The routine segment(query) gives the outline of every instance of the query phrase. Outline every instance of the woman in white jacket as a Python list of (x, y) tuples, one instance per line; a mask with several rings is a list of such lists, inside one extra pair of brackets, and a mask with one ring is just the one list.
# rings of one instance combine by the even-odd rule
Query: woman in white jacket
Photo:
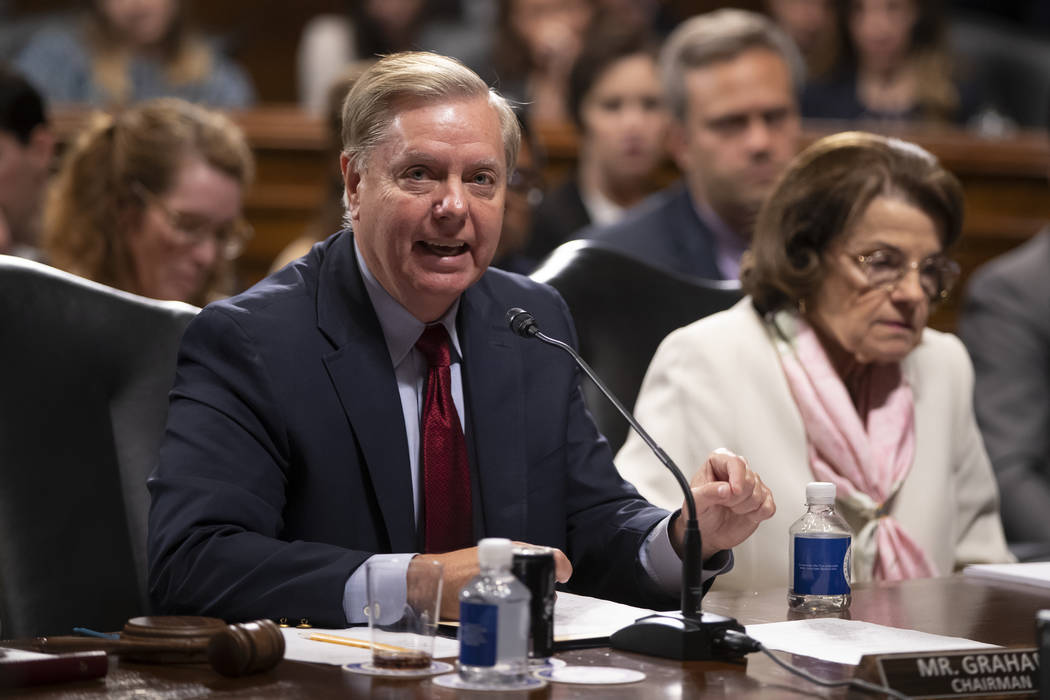
[[(963, 194), (959, 182), (929, 154), (911, 143), (853, 131), (824, 138), (796, 157), (762, 210), (740, 275), (748, 296), (728, 311), (705, 318), (667, 336), (654, 357), (637, 401), (636, 415), (670, 456), (689, 474), (713, 448), (724, 447), (745, 456), (781, 506), (735, 553), (735, 568), (715, 584), (721, 589), (754, 590), (788, 586), (788, 527), (801, 514), (806, 482), (816, 480), (836, 482), (839, 509), (854, 530), (853, 580), (887, 580), (944, 575), (968, 563), (1010, 561), (999, 518), (997, 486), (975, 422), (972, 405), (973, 367), (956, 337), (925, 328), (931, 306), (947, 296), (959, 270), (944, 252), (960, 236)], [(674, 508), (682, 498), (673, 480), (633, 434), (616, 458), (621, 474), (657, 505)]]

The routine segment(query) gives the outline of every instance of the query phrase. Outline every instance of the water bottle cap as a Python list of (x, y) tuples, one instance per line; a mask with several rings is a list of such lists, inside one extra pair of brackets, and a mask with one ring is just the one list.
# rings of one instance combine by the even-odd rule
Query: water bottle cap
[(828, 482), (810, 482), (806, 488), (806, 499), (807, 503), (816, 504), (831, 504), (835, 502), (836, 492), (836, 487), (834, 483)]
[(478, 553), (479, 565), (484, 568), (509, 568), (513, 557), (511, 540), (504, 538), (483, 538), (478, 545)]

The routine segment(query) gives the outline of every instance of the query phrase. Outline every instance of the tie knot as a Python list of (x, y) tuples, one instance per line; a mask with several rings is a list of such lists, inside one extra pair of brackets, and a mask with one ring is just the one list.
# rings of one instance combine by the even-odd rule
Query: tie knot
[(429, 366), (446, 367), (450, 366), (451, 358), (449, 336), (443, 324), (437, 323), (426, 327), (414, 346), (425, 356)]

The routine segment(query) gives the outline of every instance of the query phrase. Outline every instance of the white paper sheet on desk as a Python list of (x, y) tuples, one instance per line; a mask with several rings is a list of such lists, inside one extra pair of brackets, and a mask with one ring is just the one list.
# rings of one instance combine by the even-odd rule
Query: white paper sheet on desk
[(562, 592), (558, 592), (555, 606), (554, 633), (555, 641), (565, 641), (608, 637), (614, 632), (632, 623), (637, 619), (653, 613), (653, 611), (591, 597)]
[[(554, 638), (556, 642), (563, 642), (590, 639), (605, 639), (621, 628), (633, 623), (636, 619), (652, 614), (652, 610), (634, 607), (597, 598), (559, 591), (556, 600), (554, 614)], [(442, 621), (442, 625), (454, 627), (459, 623)]]
[(966, 575), (996, 580), (1008, 581), (1043, 587), (1050, 587), (1050, 562), (1025, 562), (1027, 563), (1003, 564), (986, 564), (966, 566), (962, 572)]
[[(312, 628), (308, 629), (290, 628), (282, 628), (286, 644), (285, 659), (339, 665), (369, 661), (372, 653), (370, 649), (350, 647), (328, 642), (310, 640), (305, 637), (312, 633), (328, 634), (366, 641), (370, 641), (370, 632), (368, 627), (355, 627), (346, 629), (326, 629)], [(458, 642), (454, 639), (449, 639), (438, 636), (434, 642), (434, 658), (458, 658)]]
[(746, 629), (748, 635), (756, 639), (768, 648), (817, 658), (842, 664), (858, 665), (863, 655), (874, 654), (988, 648), (996, 646), (962, 638), (938, 635), (880, 625), (872, 623), (836, 618), (816, 618), (775, 623), (748, 625)]

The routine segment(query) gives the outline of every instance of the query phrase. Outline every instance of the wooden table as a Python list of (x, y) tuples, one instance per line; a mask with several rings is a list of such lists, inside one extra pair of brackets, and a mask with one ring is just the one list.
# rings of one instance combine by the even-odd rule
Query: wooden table
[[(236, 679), (223, 678), (206, 666), (152, 666), (112, 661), (110, 672), (104, 680), (39, 687), (18, 692), (17, 697), (50, 698), (102, 698), (163, 697), (171, 700), (204, 696), (248, 698), (347, 698), (351, 697), (452, 699), (459, 696), (453, 691), (435, 686), (429, 681), (392, 681), (345, 673), (338, 667), (286, 661), (265, 674)], [(1050, 594), (1044, 589), (1013, 584), (997, 584), (962, 576), (897, 583), (858, 585), (855, 590), (849, 618), (1009, 646), (1035, 646), (1034, 617), (1037, 610), (1050, 607)], [(759, 653), (737, 664), (710, 662), (676, 662), (603, 648), (562, 652), (556, 656), (573, 665), (609, 665), (640, 670), (648, 674), (644, 682), (620, 686), (582, 686), (553, 684), (532, 693), (463, 693), (476, 698), (516, 697), (564, 699), (573, 698), (669, 698), (717, 697), (748, 698), (791, 697), (848, 697), (846, 690), (819, 688), (783, 670)], [(733, 616), (745, 624), (797, 619), (787, 609), (783, 589), (749, 594), (711, 592), (704, 601), (705, 610)], [(850, 678), (856, 668), (777, 652), (780, 657), (824, 678)]]

